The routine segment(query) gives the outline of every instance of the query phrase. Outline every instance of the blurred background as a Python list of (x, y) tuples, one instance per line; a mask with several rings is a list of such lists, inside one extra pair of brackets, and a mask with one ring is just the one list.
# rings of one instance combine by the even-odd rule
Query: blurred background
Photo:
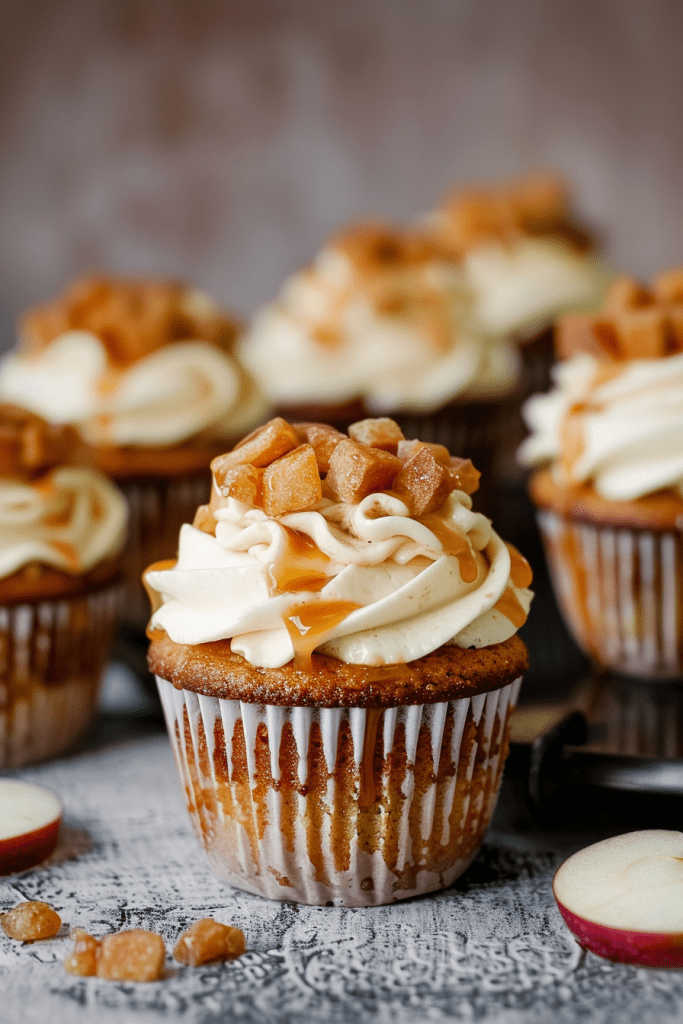
[(602, 232), (612, 261), (644, 275), (683, 259), (683, 122), (681, 118), (683, 6), (673, 0), (351, 0), (339, 4), (308, 0), (5, 0), (0, 38), (0, 348), (9, 347), (15, 315), (24, 305), (49, 296), (76, 273), (95, 268), (186, 277), (244, 315), (274, 294), (285, 275), (309, 259), (329, 229), (361, 213), (406, 218), (428, 209), (455, 180), (504, 176), (538, 164), (564, 170), (575, 187), (578, 209)]

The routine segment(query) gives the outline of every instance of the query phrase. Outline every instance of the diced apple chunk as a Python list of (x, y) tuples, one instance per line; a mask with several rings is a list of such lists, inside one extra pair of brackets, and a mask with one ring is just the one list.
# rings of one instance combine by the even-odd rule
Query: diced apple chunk
[(335, 449), (330, 460), (330, 469), (325, 482), (332, 492), (340, 501), (350, 503), (358, 502), (372, 492), (390, 489), (402, 465), (398, 458), (388, 452), (366, 446), (349, 439), (339, 443)]
[(309, 444), (303, 444), (267, 467), (263, 476), (263, 508), (267, 515), (272, 517), (313, 508), (322, 499), (322, 487), (315, 452)]

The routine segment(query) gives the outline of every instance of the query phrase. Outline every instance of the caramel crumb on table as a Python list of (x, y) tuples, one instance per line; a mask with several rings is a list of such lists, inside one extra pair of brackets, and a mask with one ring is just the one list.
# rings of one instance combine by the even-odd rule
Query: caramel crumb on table
[(57, 934), (62, 924), (61, 919), (48, 903), (37, 901), (27, 901), (19, 904), (9, 911), (0, 916), (0, 923), (6, 935), (13, 940), (30, 942), (51, 937)]
[(65, 970), (71, 974), (81, 976), (96, 976), (105, 980), (147, 982), (162, 979), (166, 948), (160, 935), (139, 928), (106, 935), (100, 941), (81, 929), (73, 929), (70, 936), (76, 943), (74, 950), (64, 961)]
[(240, 929), (225, 925), (210, 918), (205, 918), (196, 922), (181, 935), (174, 949), (173, 956), (179, 962), (186, 965), (196, 966), (238, 957), (246, 951), (244, 932)]

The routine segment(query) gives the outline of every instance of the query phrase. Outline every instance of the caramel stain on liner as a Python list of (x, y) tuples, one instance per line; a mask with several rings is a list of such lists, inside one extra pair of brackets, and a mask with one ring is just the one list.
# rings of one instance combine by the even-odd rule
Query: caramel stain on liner
[(312, 653), (321, 642), (321, 638), (354, 611), (362, 606), (350, 601), (330, 600), (306, 602), (292, 605), (284, 615), (284, 622), (294, 646), (294, 668), (308, 670), (312, 669)]
[(379, 722), (384, 708), (368, 708), (366, 712), (366, 724), (364, 736), (362, 756), (360, 762), (360, 780), (359, 807), (363, 810), (368, 809), (373, 803), (376, 797), (374, 775), (374, 758)]

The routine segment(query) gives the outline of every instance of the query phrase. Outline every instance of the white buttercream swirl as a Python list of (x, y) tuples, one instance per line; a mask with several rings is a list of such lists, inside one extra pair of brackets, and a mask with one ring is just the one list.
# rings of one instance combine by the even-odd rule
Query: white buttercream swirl
[(482, 243), (468, 250), (463, 261), (467, 281), (475, 293), (477, 318), (483, 330), (493, 336), (514, 334), (531, 335), (552, 324), (559, 316), (571, 311), (595, 309), (599, 307), (611, 277), (602, 261), (592, 255), (578, 252), (558, 238), (538, 237), (521, 237), (515, 241)]
[[(215, 537), (186, 524), (181, 528), (178, 560), (173, 569), (147, 571), (146, 582), (164, 601), (152, 616), (150, 627), (164, 630), (175, 643), (194, 644), (231, 638), (231, 649), (255, 666), (278, 667), (291, 661), (295, 650), (284, 620), (292, 605), (330, 601), (352, 602), (359, 606), (321, 637), (316, 650), (352, 664), (379, 665), (413, 661), (450, 642), (463, 647), (481, 647), (504, 641), (516, 632), (514, 624), (496, 605), (508, 588), (527, 612), (532, 591), (515, 587), (510, 580), (510, 553), (484, 516), (471, 510), (471, 498), (456, 490), (438, 513), (440, 522), (463, 538), (468, 559), (476, 566), (476, 579), (464, 581), (457, 556), (444, 553), (444, 546), (429, 526), (411, 518), (407, 507), (399, 498), (375, 492), (354, 506), (322, 500), (317, 510), (268, 518), (263, 511), (229, 498), (225, 507), (217, 510)], [(317, 592), (277, 592), (274, 588), (280, 568), (296, 564), (288, 529), (312, 539), (320, 554), (309, 552), (301, 568), (321, 570), (330, 580)]]
[[(339, 405), (362, 397), (369, 412), (380, 416), (392, 410), (430, 412), (452, 400), (498, 397), (510, 391), (516, 383), (518, 370), (515, 352), (504, 342), (487, 339), (475, 328), (471, 313), (471, 298), (464, 284), (461, 268), (448, 260), (435, 258), (422, 264), (396, 267), (386, 271), (393, 292), (407, 297), (401, 311), (385, 310), (375, 301), (363, 275), (344, 252), (330, 247), (322, 249), (311, 267), (293, 276), (284, 286), (277, 301), (260, 309), (241, 344), (241, 357), (256, 378), (265, 394), (274, 402), (287, 406), (320, 401)], [(332, 336), (321, 341), (318, 332)]]
[(86, 573), (104, 559), (117, 554), (124, 542), (127, 514), (125, 501), (117, 489), (101, 474), (85, 468), (64, 467), (56, 469), (35, 481), (0, 479), (0, 579), (32, 563), (38, 563), (76, 574)]
[[(597, 492), (609, 500), (630, 501), (665, 488), (676, 489), (683, 495), (683, 353), (661, 359), (635, 360), (615, 365), (604, 381), (604, 364), (589, 355), (580, 355), (557, 366), (554, 374), (555, 386), (548, 394), (533, 396), (524, 407), (524, 417), (532, 433), (519, 450), (520, 461), (529, 466), (551, 461), (557, 480), (571, 483), (591, 482)], [(572, 415), (580, 425), (581, 448), (577, 455), (563, 451), (562, 429), (568, 415)], [(558, 461), (563, 457), (562, 464), (571, 466), (569, 476)], [(570, 412), (578, 404), (580, 409)]]
[(29, 356), (11, 352), (0, 364), (0, 398), (26, 407), (51, 422), (75, 424), (87, 442), (96, 445), (168, 446), (180, 443), (209, 428), (216, 436), (235, 436), (252, 427), (266, 412), (266, 403), (256, 392), (243, 387), (240, 373), (230, 357), (213, 344), (198, 340), (173, 342), (126, 367), (114, 370), (110, 366), (105, 346), (96, 335), (87, 331), (69, 331), (59, 336), (40, 352)]

